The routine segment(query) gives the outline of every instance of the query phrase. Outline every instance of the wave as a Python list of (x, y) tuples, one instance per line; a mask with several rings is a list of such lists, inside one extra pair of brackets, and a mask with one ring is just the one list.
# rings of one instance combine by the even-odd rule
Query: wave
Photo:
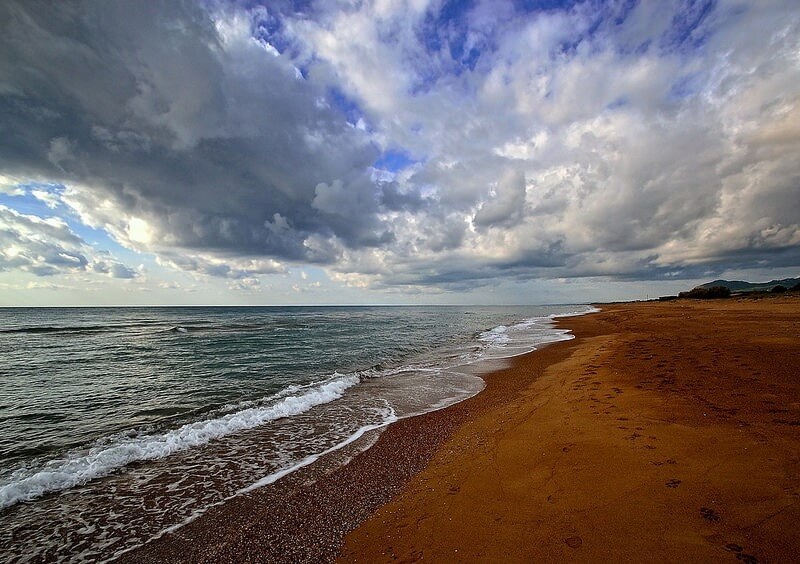
[[(131, 329), (153, 328), (155, 332), (206, 332), (210, 331), (223, 332), (236, 332), (259, 331), (271, 328), (271, 325), (263, 323), (252, 323), (216, 324), (212, 322), (204, 322), (190, 321), (172, 326), (165, 327), (161, 321), (146, 321), (130, 323), (105, 325), (43, 326), (13, 327), (0, 329), (0, 334), (85, 334), (119, 332)], [(288, 328), (279, 327), (274, 329), (287, 331), (308, 330), (306, 327)]]
[(327, 403), (342, 397), (345, 391), (359, 382), (358, 375), (341, 375), (337, 373), (333, 378), (312, 388), (299, 395), (289, 396), (270, 406), (248, 408), (216, 418), (187, 424), (161, 434), (146, 434), (138, 436), (119, 435), (109, 443), (99, 444), (89, 449), (70, 453), (63, 458), (49, 461), (33, 473), (27, 468), (22, 468), (10, 474), (10, 481), (0, 487), (0, 510), (20, 502), (33, 500), (47, 493), (64, 490), (105, 476), (134, 462), (162, 458), (192, 447), (203, 445), (215, 439), (264, 424), (277, 419), (301, 414), (315, 406)]
[[(568, 330), (551, 327), (551, 321), (557, 318), (578, 316), (597, 312), (601, 310), (593, 306), (588, 306), (584, 309), (576, 311), (549, 315), (545, 317), (533, 317), (511, 325), (499, 325), (491, 329), (479, 333), (477, 338), (488, 350), (496, 352), (512, 348), (517, 349), (524, 349), (524, 351), (517, 350), (511, 356), (534, 350), (540, 345), (574, 338)], [(538, 334), (531, 339), (532, 335), (526, 335), (525, 332), (532, 329), (542, 323), (547, 329), (546, 333)]]
[(503, 345), (508, 343), (512, 340), (508, 334), (508, 327), (504, 325), (500, 325), (484, 332), (479, 335), (479, 340), (487, 343), (490, 345)]
[(587, 309), (579, 311), (570, 312), (557, 314), (550, 314), (548, 317), (552, 319), (564, 317), (571, 317), (584, 315), (586, 314), (597, 313), (602, 310), (598, 308), (593, 306), (587, 306)]
[(29, 334), (52, 333), (91, 333), (116, 331), (130, 327), (141, 326), (145, 324), (137, 324), (135, 325), (128, 325), (110, 326), (106, 325), (86, 326), (51, 326), (23, 327), (4, 329), (0, 329), (0, 334)]
[(539, 323), (548, 319), (545, 317), (533, 317), (521, 321), (509, 326), (505, 325), (500, 325), (483, 332), (478, 335), (478, 340), (487, 344), (491, 347), (503, 347), (513, 342), (512, 335), (531, 328)]
[[(199, 508), (186, 518), (179, 522), (163, 529), (148, 539), (147, 543), (157, 540), (166, 534), (173, 533), (197, 519), (213, 508), (224, 504), (235, 498), (271, 484), (290, 474), (315, 462), (320, 458), (336, 452), (360, 439), (369, 432), (379, 430), (399, 420), (393, 409), (388, 407), (383, 414), (381, 422), (362, 426), (353, 433), (339, 442), (319, 453), (310, 455), (288, 466), (282, 468), (238, 490), (233, 494), (213, 503)], [(142, 544), (136, 544), (114, 554), (114, 559), (138, 548)]]

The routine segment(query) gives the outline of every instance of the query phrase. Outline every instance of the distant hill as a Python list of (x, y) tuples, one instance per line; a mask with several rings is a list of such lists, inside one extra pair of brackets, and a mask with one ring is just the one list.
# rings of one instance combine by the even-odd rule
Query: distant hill
[(729, 289), (733, 292), (770, 291), (773, 287), (780, 285), (788, 289), (792, 288), (800, 282), (800, 278), (788, 278), (780, 280), (772, 280), (768, 282), (757, 283), (753, 283), (742, 281), (715, 280), (701, 285), (697, 288), (709, 288), (717, 286), (725, 287)]

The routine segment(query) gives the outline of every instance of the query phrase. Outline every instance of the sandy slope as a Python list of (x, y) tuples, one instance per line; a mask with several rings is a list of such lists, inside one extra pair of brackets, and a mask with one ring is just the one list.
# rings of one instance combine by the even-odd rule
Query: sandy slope
[(513, 367), (489, 377), (487, 391), (453, 411), (470, 409), (470, 416), (440, 446), (425, 470), (415, 475), (402, 492), (347, 537), (341, 558), (345, 561), (482, 561), (486, 562), (623, 561), (796, 561), (800, 548), (800, 299), (787, 297), (761, 300), (624, 304), (604, 307), (601, 314), (562, 320), (579, 338), (520, 358)]

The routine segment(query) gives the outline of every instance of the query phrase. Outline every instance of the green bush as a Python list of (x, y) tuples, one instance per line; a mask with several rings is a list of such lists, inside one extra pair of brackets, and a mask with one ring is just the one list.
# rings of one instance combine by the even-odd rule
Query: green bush
[(679, 298), (698, 299), (717, 299), (730, 298), (731, 292), (729, 288), (722, 286), (712, 286), (714, 287), (706, 288), (698, 287), (686, 292), (679, 293)]

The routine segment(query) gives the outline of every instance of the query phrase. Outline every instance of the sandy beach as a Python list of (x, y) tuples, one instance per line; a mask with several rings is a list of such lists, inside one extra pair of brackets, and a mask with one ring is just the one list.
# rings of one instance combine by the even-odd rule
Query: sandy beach
[(538, 561), (719, 561), (724, 560), (788, 562), (800, 555), (800, 460), (800, 299), (625, 304), (605, 307), (603, 313), (562, 321), (576, 333), (576, 341), (550, 348), (568, 352), (535, 378), (537, 352), (519, 360), (510, 372), (532, 383), (508, 402), (485, 410), (460, 428), (400, 496), (385, 506), (347, 538), (342, 561)]
[(701, 561), (788, 562), (800, 554), (800, 505), (800, 298), (783, 297), (758, 300), (690, 301), (604, 305), (602, 313), (563, 319), (558, 324), (573, 331), (577, 338), (516, 358), (508, 367), (488, 375), (484, 392), (453, 407), (390, 425), (373, 446), (343, 466), (314, 464), (272, 484), (215, 508), (188, 525), (122, 557), (122, 561), (329, 561), (338, 557), (343, 562), (479, 561), (486, 562), (627, 561)]

